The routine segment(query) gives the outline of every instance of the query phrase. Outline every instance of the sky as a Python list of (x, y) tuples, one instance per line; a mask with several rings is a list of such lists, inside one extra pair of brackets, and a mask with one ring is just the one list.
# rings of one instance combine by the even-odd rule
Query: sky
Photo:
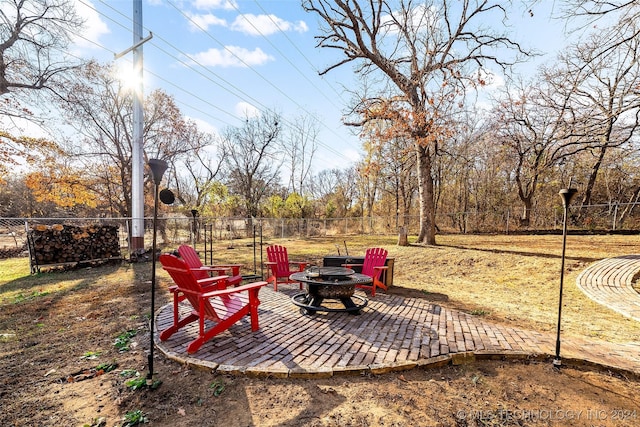
[[(351, 95), (344, 88), (357, 88), (357, 78), (351, 65), (344, 65), (321, 77), (318, 73), (342, 59), (338, 50), (316, 48), (315, 36), (320, 34), (320, 23), (317, 17), (304, 11), (299, 0), (142, 0), (143, 38), (152, 33), (152, 38), (144, 44), (144, 92), (159, 88), (174, 96), (184, 116), (197, 122), (203, 131), (218, 132), (229, 126), (239, 126), (246, 116), (265, 110), (276, 110), (289, 122), (302, 114), (317, 117), (320, 131), (314, 171), (330, 168), (345, 168), (361, 158), (361, 143), (352, 129), (343, 125), (341, 119), (350, 102)], [(92, 58), (104, 63), (114, 61), (114, 55), (128, 49), (133, 43), (133, 2), (129, 0), (75, 0), (80, 14), (87, 20), (86, 28), (74, 36), (74, 55), (87, 59)], [(544, 52), (550, 52), (562, 44), (562, 28), (548, 17), (553, 3), (543, 0), (532, 16), (524, 11), (516, 11), (508, 17), (516, 38)], [(132, 53), (115, 60), (125, 76), (132, 68)], [(491, 89), (503, 81), (499, 76)]]

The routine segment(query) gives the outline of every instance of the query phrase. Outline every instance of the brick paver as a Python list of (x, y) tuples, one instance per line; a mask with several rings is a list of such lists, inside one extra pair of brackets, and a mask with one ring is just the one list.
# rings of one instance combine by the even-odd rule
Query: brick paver
[(640, 321), (640, 294), (632, 288), (634, 278), (640, 270), (640, 255), (628, 255), (601, 260), (591, 265), (580, 274), (577, 279), (577, 285), (589, 298), (627, 317)]
[[(204, 344), (193, 356), (186, 353), (186, 346), (197, 334), (197, 322), (184, 328), (163, 343), (155, 336), (156, 345), (166, 356), (179, 362), (227, 373), (281, 377), (329, 376), (334, 374), (371, 372), (380, 373), (428, 365), (439, 365), (481, 358), (544, 358), (555, 354), (555, 335), (495, 324), (459, 311), (447, 309), (424, 299), (407, 298), (378, 292), (359, 316), (336, 312), (319, 312), (314, 315), (303, 315), (291, 301), (290, 296), (299, 290), (282, 287), (278, 293), (265, 286), (260, 292), (261, 303), (259, 310), (260, 330), (251, 332), (249, 318), (244, 319)], [(612, 343), (563, 338), (561, 356), (566, 363), (589, 363), (640, 375), (640, 345)], [(156, 331), (162, 331), (172, 323), (172, 304), (161, 307), (156, 314)], [(190, 309), (185, 305), (182, 309), (186, 312)]]

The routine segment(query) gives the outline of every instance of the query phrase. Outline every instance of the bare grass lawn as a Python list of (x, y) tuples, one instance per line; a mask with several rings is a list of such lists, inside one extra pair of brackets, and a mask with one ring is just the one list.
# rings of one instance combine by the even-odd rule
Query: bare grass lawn
[[(636, 376), (568, 366), (557, 372), (548, 363), (495, 361), (359, 377), (335, 377), (327, 379), (261, 379), (226, 376), (184, 367), (158, 355), (155, 364), (156, 377), (163, 382), (157, 390), (133, 390), (126, 382), (146, 374), (146, 355), (149, 347), (150, 263), (117, 265), (30, 275), (27, 259), (0, 260), (0, 426), (118, 426), (144, 419), (156, 426), (394, 426), (636, 426), (640, 424), (640, 384)], [(499, 236), (439, 235), (437, 247), (396, 247), (394, 237), (373, 236), (347, 238), (350, 254), (362, 254), (368, 246), (384, 246), (395, 259), (394, 293), (422, 298), (499, 323), (554, 333), (556, 325), (562, 236)], [(563, 335), (622, 343), (640, 341), (640, 325), (588, 299), (575, 285), (576, 276), (592, 262), (612, 256), (639, 253), (640, 236), (568, 236), (563, 315)], [(342, 239), (276, 240), (267, 242), (287, 245), (291, 257), (319, 263), (324, 255), (335, 253), (335, 243), (343, 248)], [(245, 274), (253, 271), (253, 248), (244, 241), (234, 241), (232, 250), (226, 241), (216, 246), (215, 262), (243, 262)], [(168, 276), (158, 269), (157, 308), (169, 302)]]

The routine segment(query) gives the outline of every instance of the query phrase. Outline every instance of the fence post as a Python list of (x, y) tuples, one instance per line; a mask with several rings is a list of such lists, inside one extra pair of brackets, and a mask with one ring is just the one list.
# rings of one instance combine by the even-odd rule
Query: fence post
[(510, 211), (511, 210), (507, 209), (506, 224), (506, 233), (508, 236), (509, 232), (509, 225), (510, 215)]
[(617, 202), (614, 206), (614, 210), (613, 221), (612, 230), (616, 231), (617, 218), (618, 206)]

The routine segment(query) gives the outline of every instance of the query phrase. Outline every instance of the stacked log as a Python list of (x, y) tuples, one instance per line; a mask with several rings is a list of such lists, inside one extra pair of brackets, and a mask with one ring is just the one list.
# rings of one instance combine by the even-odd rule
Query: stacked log
[(33, 225), (28, 233), (32, 264), (40, 266), (44, 265), (74, 263), (98, 260), (108, 260), (121, 257), (120, 246), (117, 226), (100, 225), (78, 226), (57, 224), (50, 226), (40, 225)]
[(5, 247), (0, 248), (0, 259), (5, 259), (23, 256), (26, 251), (26, 248), (24, 244), (22, 247), (9, 247), (3, 246)]

